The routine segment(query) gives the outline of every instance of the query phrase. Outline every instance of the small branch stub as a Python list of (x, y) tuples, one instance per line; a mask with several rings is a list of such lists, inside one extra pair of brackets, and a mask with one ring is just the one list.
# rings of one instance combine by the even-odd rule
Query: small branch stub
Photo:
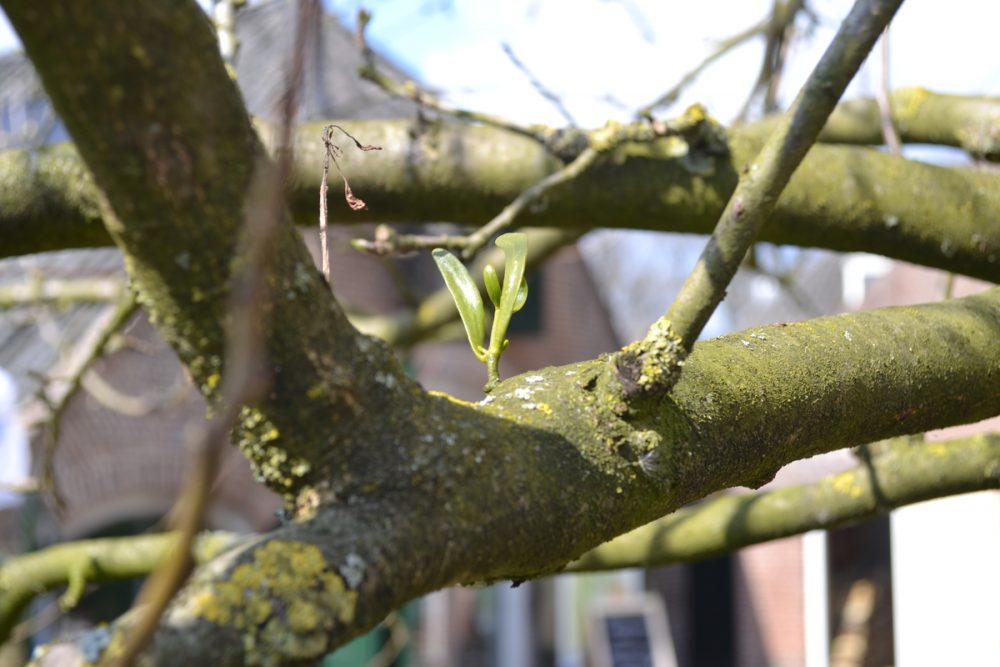
[(650, 328), (645, 338), (623, 348), (615, 357), (615, 365), (618, 377), (624, 388), (624, 392), (627, 397), (633, 397), (642, 394), (661, 394), (670, 390), (678, 380), (687, 355), (686, 350), (681, 339), (674, 331), (669, 320), (660, 317)]

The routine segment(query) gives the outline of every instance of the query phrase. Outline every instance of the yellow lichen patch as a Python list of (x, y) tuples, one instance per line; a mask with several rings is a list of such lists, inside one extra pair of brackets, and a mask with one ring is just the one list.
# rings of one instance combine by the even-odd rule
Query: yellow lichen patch
[(835, 477), (833, 481), (833, 487), (836, 492), (853, 498), (857, 498), (862, 496), (864, 492), (857, 482), (856, 475), (852, 472), (848, 472)]
[(193, 599), (193, 614), (210, 622), (235, 628), (244, 633), (245, 664), (264, 665), (280, 664), (291, 659), (306, 659), (318, 657), (327, 650), (328, 639), (335, 625), (350, 623), (354, 616), (357, 593), (348, 589), (342, 577), (328, 565), (320, 549), (312, 544), (290, 541), (272, 540), (256, 549), (253, 561), (236, 566), (227, 581), (216, 582)]
[(475, 408), (479, 407), (478, 404), (460, 399), (445, 392), (432, 390), (427, 392), (433, 396), (446, 399), (458, 405)]
[(901, 120), (910, 121), (917, 114), (924, 103), (932, 94), (928, 89), (920, 87), (913, 87), (901, 91), (895, 98), (904, 103), (894, 108), (895, 113)]
[(553, 411), (552, 407), (548, 404), (543, 402), (536, 403), (536, 408), (540, 411), (547, 415), (552, 415)]
[(947, 446), (942, 444), (932, 444), (934, 445), (929, 445), (927, 450), (930, 455), (937, 457), (944, 457), (949, 454), (949, 450)]

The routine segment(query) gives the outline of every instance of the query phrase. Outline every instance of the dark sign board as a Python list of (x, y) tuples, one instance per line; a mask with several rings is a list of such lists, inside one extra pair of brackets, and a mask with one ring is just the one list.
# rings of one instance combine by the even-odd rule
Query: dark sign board
[(588, 646), (590, 656), (589, 667), (676, 667), (676, 659), (662, 600), (653, 593), (624, 595), (596, 601), (590, 611)]

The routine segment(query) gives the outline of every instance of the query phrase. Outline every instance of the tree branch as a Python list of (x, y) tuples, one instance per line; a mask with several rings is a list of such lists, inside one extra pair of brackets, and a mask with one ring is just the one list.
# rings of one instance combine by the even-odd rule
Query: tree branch
[[(1000, 98), (951, 95), (936, 93), (923, 88), (906, 88), (891, 92), (890, 99), (891, 120), (903, 143), (943, 145), (961, 148), (978, 157), (994, 161), (1000, 160)], [(865, 145), (878, 145), (884, 142), (879, 106), (875, 99), (858, 99), (841, 103), (831, 115), (819, 138), (821, 142)], [(771, 132), (778, 121), (777, 117), (770, 117), (746, 126), (745, 132), (765, 136)]]
[(774, 209), (778, 198), (816, 138), (846, 87), (903, 0), (857, 0), (816, 67), (810, 75), (789, 111), (783, 117), (757, 156), (742, 173), (735, 191), (729, 200), (702, 254), (664, 317), (670, 323), (685, 349), (690, 350), (713, 312), (721, 301), (740, 264)]
[(103, 303), (119, 299), (126, 288), (122, 280), (110, 278), (50, 279), (38, 274), (29, 280), (18, 283), (0, 283), (0, 309), (52, 301), (57, 304), (80, 303)]
[[(871, 466), (863, 465), (846, 472), (825, 477), (814, 483), (749, 494), (720, 497), (676, 512), (616, 538), (592, 550), (566, 567), (566, 572), (584, 572), (635, 567), (651, 567), (711, 557), (751, 545), (819, 529), (828, 529), (888, 512), (899, 507), (936, 498), (1000, 487), (1000, 435), (981, 435), (944, 442), (925, 442), (918, 438), (905, 437), (871, 446), (877, 450)], [(99, 583), (145, 575), (174, 549), (175, 535), (164, 535), (112, 538), (64, 544), (6, 561), (0, 569), (0, 642), (20, 610), (41, 590), (53, 590), (69, 583), (72, 564), (86, 559), (94, 565), (87, 583)], [(203, 563), (239, 543), (240, 538), (219, 533), (201, 535), (196, 546), (197, 561)]]
[[(866, 251), (1000, 283), (1000, 175), (957, 168), (943, 168), (889, 156), (864, 148), (818, 145), (812, 148), (784, 191), (759, 240), (842, 251)], [(563, 165), (537, 143), (496, 129), (451, 123), (416, 126), (410, 121), (337, 121), (354, 135), (384, 148), (379, 152), (344, 156), (343, 163), (355, 191), (369, 202), (369, 210), (357, 212), (330, 206), (330, 224), (440, 220), (477, 224), (488, 220), (522, 192)], [(734, 190), (738, 173), (755, 157), (767, 135), (760, 124), (731, 130), (727, 151), (717, 146), (690, 145), (676, 136), (647, 143), (626, 143), (610, 151), (581, 176), (555, 188), (511, 223), (515, 226), (545, 226), (584, 231), (600, 227), (649, 229), (708, 234)], [(0, 193), (0, 229), (4, 239), (0, 254), (23, 254), (46, 249), (110, 244), (110, 237), (99, 227), (100, 217), (87, 217), (99, 195), (72, 150), (55, 146), (34, 157), (14, 151), (0, 153)], [(292, 206), (297, 221), (314, 227), (324, 148), (316, 139), (326, 122), (302, 127), (297, 137)], [(991, 109), (990, 105), (956, 100), (949, 108), (955, 119), (975, 123), (964, 111)], [(876, 106), (872, 106), (871, 135), (851, 135), (868, 143), (882, 142)], [(930, 104), (917, 114), (928, 133), (935, 126)], [(897, 118), (905, 142), (915, 139), (915, 135)], [(274, 145), (269, 127), (258, 125), (265, 142)], [(62, 174), (82, 172), (85, 177), (60, 179)], [(894, 100), (897, 116), (907, 108)]]
[[(409, 424), (370, 441), (368, 456), (343, 464), (326, 489), (343, 503), (321, 503), (311, 517), (289, 525), (201, 571), (172, 608), (146, 654), (153, 660), (182, 660), (190, 664), (235, 665), (266, 655), (294, 663), (327, 651), (377, 623), (406, 600), (448, 584), (545, 576), (615, 535), (725, 487), (761, 485), (789, 461), (876, 438), (894, 437), (1000, 413), (1000, 352), (994, 342), (1000, 334), (1000, 289), (948, 303), (822, 318), (805, 323), (758, 328), (697, 345), (670, 397), (633, 401), (625, 397), (612, 365), (603, 359), (538, 371), (502, 382), (487, 401), (474, 405), (446, 397), (411, 395), (382, 413), (387, 419), (405, 408)], [(296, 626), (285, 605), (306, 589), (323, 592), (322, 600), (309, 599), (318, 623)]]
[(639, 567), (652, 567), (707, 558), (748, 546), (817, 529), (829, 529), (882, 514), (902, 506), (944, 496), (1000, 488), (1000, 435), (980, 435), (946, 442), (925, 442), (918, 438), (902, 438), (872, 446), (878, 452), (870, 465), (861, 465), (849, 471), (825, 477), (814, 483), (743, 495), (729, 495), (686, 508), (616, 538), (589, 552), (567, 567), (567, 571), (577, 572)]
[[(295, 520), (258, 542), (243, 545), (200, 569), (168, 611), (142, 658), (185, 665), (306, 664), (372, 626), (408, 599), (452, 583), (541, 576), (555, 571), (604, 541), (724, 487), (762, 484), (790, 460), (876, 439), (981, 419), (1000, 412), (1000, 292), (916, 308), (893, 309), (762, 328), (698, 345), (670, 395), (633, 395), (620, 368), (605, 357), (506, 380), (478, 405), (424, 392), (405, 375), (389, 350), (352, 329), (294, 231), (283, 225), (270, 249), (271, 270), (264, 276), (274, 295), (263, 336), (273, 384), (259, 404), (243, 412), (239, 443), (260, 476), (295, 507)], [(29, 0), (5, 0), (5, 10), (25, 44), (61, 116), (109, 202), (103, 218), (120, 246), (143, 303), (208, 398), (216, 401), (226, 351), (223, 332), (238, 234), (260, 146), (218, 55), (213, 34), (195, 2), (97, 0), (39, 8)], [(572, 191), (629, 174), (628, 160), (673, 150), (672, 167), (697, 192), (706, 188), (705, 172), (722, 173), (731, 190), (733, 175), (709, 148), (673, 136), (662, 143), (626, 144), (609, 151), (606, 161), (548, 194), (548, 210), (573, 211)], [(395, 143), (412, 150), (397, 164), (373, 159), (386, 183), (404, 173), (408, 196), (429, 207), (414, 168), (425, 148), (446, 157), (458, 150), (453, 138), (502, 136), (494, 130), (442, 126), (417, 139), (397, 125)], [(128, 618), (104, 630), (100, 658), (115, 658)], [(619, 190), (614, 215), (628, 204), (649, 217), (647, 193), (636, 191), (624, 203)], [(436, 177), (459, 194), (471, 177), (444, 169)], [(463, 156), (496, 170), (495, 147)], [(448, 205), (469, 212), (472, 200), (457, 194)], [(527, 178), (503, 165), (501, 183)], [(310, 147), (320, 165), (323, 147), (313, 139)], [(673, 180), (650, 178), (658, 189)], [(357, 132), (366, 142), (387, 143)], [(655, 374), (655, 363), (637, 371)]]
[[(7, 559), (0, 566), (0, 644), (6, 640), (22, 612), (37, 595), (66, 586), (75, 572), (84, 575), (85, 583), (100, 583), (144, 577), (154, 570), (165, 558), (174, 557), (177, 535), (162, 534), (88, 540), (55, 545), (39, 551)], [(195, 549), (196, 560), (201, 563), (209, 562), (223, 552), (239, 544), (242, 538), (222, 533), (204, 533), (198, 538)], [(77, 566), (84, 562), (90, 566), (85, 573), (80, 573)], [(72, 604), (63, 607), (72, 608)]]

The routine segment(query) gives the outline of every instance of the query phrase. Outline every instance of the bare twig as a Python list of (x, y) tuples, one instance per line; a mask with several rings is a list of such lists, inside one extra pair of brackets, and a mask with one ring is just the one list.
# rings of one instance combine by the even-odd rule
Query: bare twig
[(885, 143), (891, 154), (898, 155), (902, 153), (900, 136), (893, 122), (890, 95), (890, 64), (889, 27), (884, 30), (880, 40), (881, 72), (879, 84), (876, 91), (876, 101), (878, 106), (882, 131)]
[(112, 317), (104, 326), (84, 360), (69, 379), (66, 391), (55, 403), (50, 405), (50, 411), (47, 423), (46, 434), (41, 466), (42, 471), (40, 483), (42, 488), (49, 492), (57, 508), (62, 510), (64, 505), (55, 476), (55, 457), (59, 442), (62, 416), (67, 407), (79, 391), (84, 378), (97, 359), (101, 358), (109, 342), (119, 329), (127, 323), (138, 309), (138, 304), (133, 293), (128, 290), (119, 302)]
[(531, 84), (539, 94), (553, 105), (570, 127), (576, 127), (577, 123), (572, 115), (563, 103), (560, 97), (550, 90), (539, 80), (534, 75), (522, 61), (517, 56), (510, 45), (504, 41), (501, 45), (504, 52), (516, 68), (524, 74)]
[(765, 19), (741, 32), (731, 36), (718, 42), (713, 51), (696, 66), (685, 74), (674, 86), (655, 100), (636, 112), (636, 116), (642, 118), (649, 118), (654, 111), (670, 106), (675, 103), (685, 89), (712, 64), (737, 47), (762, 34), (766, 33), (771, 23), (771, 19)]
[(537, 202), (550, 190), (575, 178), (593, 164), (601, 152), (591, 146), (583, 151), (573, 162), (536, 183), (522, 192), (495, 217), (476, 231), (466, 236), (446, 235), (407, 235), (397, 234), (387, 226), (380, 225), (373, 240), (354, 239), (351, 244), (357, 249), (377, 255), (394, 255), (440, 247), (460, 251), (463, 259), (468, 260), (475, 256), (492, 237), (512, 224), (531, 206)]
[(771, 213), (779, 196), (792, 174), (815, 140), (838, 99), (903, 0), (858, 0), (799, 94), (793, 105), (753, 162), (747, 166), (697, 264), (688, 277), (666, 315), (650, 330), (653, 336), (666, 325), (672, 327), (685, 349), (689, 350), (723, 297), (726, 289), (746, 253)]
[(183, 584), (193, 563), (192, 549), (209, 501), (223, 446), (244, 407), (262, 396), (270, 379), (267, 372), (263, 317), (271, 296), (267, 281), (271, 247), (284, 219), (285, 194), (292, 164), (291, 140), (298, 106), (298, 94), (303, 73), (305, 37), (308, 27), (318, 21), (322, 11), (319, 0), (300, 0), (292, 63), (285, 92), (280, 102), (281, 125), (275, 166), (262, 158), (257, 166), (248, 194), (247, 217), (238, 253), (244, 260), (231, 290), (229, 306), (230, 319), (226, 335), (226, 355), (219, 407), (214, 417), (201, 428), (191, 442), (192, 475), (172, 512), (173, 522), (179, 534), (174, 557), (165, 560), (145, 585), (137, 601), (138, 619), (128, 634), (119, 665), (130, 666), (152, 636), (166, 607)]
[(766, 114), (777, 110), (777, 91), (783, 69), (788, 46), (793, 35), (795, 18), (804, 7), (804, 0), (774, 0), (771, 16), (765, 25), (763, 32), (766, 36), (765, 51), (758, 76), (749, 95), (737, 117), (739, 123), (746, 119), (755, 100), (763, 93), (763, 107)]
[(371, 19), (371, 13), (363, 9), (358, 12), (355, 37), (365, 63), (359, 71), (359, 75), (377, 86), (390, 95), (415, 102), (422, 107), (456, 118), (473, 121), (507, 130), (531, 138), (549, 147), (550, 133), (544, 128), (527, 127), (498, 116), (455, 107), (446, 104), (430, 93), (418, 87), (415, 82), (410, 81), (400, 84), (378, 68), (375, 56), (366, 39), (366, 28)]
[(626, 142), (648, 142), (664, 136), (679, 136), (704, 145), (702, 149), (707, 152), (717, 151), (722, 155), (728, 151), (725, 141), (715, 134), (722, 134), (717, 124), (700, 105), (694, 105), (679, 117), (666, 121), (639, 121), (627, 124), (609, 122), (602, 128), (588, 133), (586, 139), (587, 146), (568, 164), (535, 183), (523, 191), (495, 217), (475, 231), (467, 235), (407, 235), (397, 234), (387, 226), (380, 224), (372, 241), (356, 239), (351, 244), (357, 249), (377, 255), (395, 255), (436, 248), (443, 248), (460, 251), (463, 259), (467, 261), (476, 255), (492, 237), (511, 226), (553, 189), (578, 177), (593, 165), (601, 155)]
[(344, 183), (346, 202), (352, 210), (359, 211), (367, 208), (366, 202), (354, 195), (336, 157), (342, 154), (342, 150), (332, 141), (332, 133), (335, 128), (351, 139), (355, 146), (363, 152), (381, 150), (380, 146), (363, 144), (352, 135), (339, 125), (331, 124), (324, 128), (322, 138), (325, 148), (320, 190), (320, 210), (319, 217), (322, 271), (328, 285), (330, 281), (330, 261), (327, 229), (328, 209), (327, 199), (328, 187), (329, 165), (332, 160)]

